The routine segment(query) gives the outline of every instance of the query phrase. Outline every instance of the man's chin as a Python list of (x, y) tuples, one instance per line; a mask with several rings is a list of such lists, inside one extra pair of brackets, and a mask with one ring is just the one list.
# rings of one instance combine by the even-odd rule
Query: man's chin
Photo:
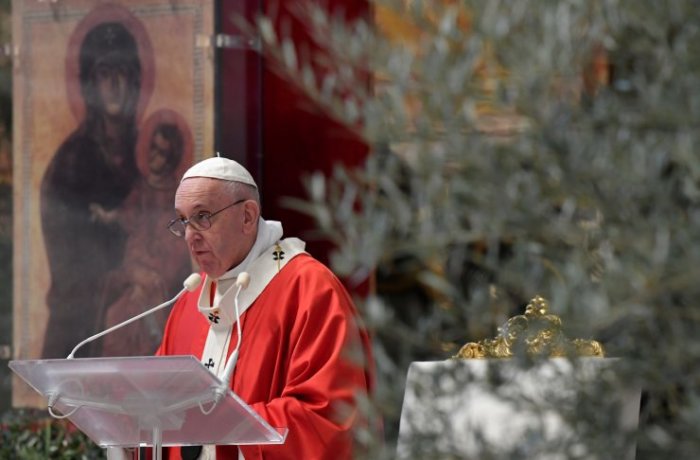
[(217, 269), (214, 267), (208, 266), (205, 264), (199, 264), (200, 269), (210, 278), (218, 279), (221, 276), (225, 273), (220, 270), (221, 269)]

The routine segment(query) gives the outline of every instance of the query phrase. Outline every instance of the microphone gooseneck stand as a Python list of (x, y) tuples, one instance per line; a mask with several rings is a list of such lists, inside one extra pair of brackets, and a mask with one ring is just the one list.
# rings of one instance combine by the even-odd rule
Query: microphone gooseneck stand
[[(192, 292), (198, 287), (201, 282), (201, 277), (198, 273), (193, 273), (187, 277), (183, 283), (183, 289), (171, 299), (109, 328), (87, 338), (76, 345), (66, 359), (73, 359), (76, 352), (83, 346), (114, 331), (126, 326), (142, 318), (169, 306), (174, 303), (186, 292)], [(162, 429), (158, 423), (154, 423), (152, 429), (153, 460), (162, 460)], [(81, 407), (79, 406), (74, 407), (72, 411), (67, 414), (56, 414), (53, 409), (60, 396), (59, 394), (54, 394), (49, 398), (48, 405), (48, 411), (51, 416), (58, 419), (69, 417)]]

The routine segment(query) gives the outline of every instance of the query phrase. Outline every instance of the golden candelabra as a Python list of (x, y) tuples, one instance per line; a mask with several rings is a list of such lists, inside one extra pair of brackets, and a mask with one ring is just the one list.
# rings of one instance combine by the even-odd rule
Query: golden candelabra
[(561, 330), (562, 324), (561, 319), (556, 315), (548, 314), (549, 304), (542, 296), (535, 296), (526, 307), (525, 315), (518, 315), (511, 318), (499, 329), (497, 337), (493, 339), (485, 339), (478, 342), (472, 342), (465, 344), (453, 358), (457, 359), (508, 358), (514, 356), (514, 350), (522, 349), (530, 355), (555, 357), (568, 356), (583, 356), (604, 357), (604, 350), (600, 343), (594, 340), (576, 339), (568, 339)]

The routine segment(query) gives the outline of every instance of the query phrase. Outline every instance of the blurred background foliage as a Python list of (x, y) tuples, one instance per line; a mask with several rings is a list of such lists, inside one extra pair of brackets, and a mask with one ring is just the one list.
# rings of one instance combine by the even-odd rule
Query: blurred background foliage
[[(690, 0), (558, 0), (478, 1), (373, 0), (374, 20), (347, 23), (312, 1), (295, 10), (303, 22), (311, 25), (314, 47), (296, 47), (288, 37), (275, 35), (271, 17), (259, 19), (254, 30), (262, 36), (269, 63), (313, 101), (316, 109), (352, 128), (373, 150), (362, 169), (337, 169), (330, 179), (317, 174), (307, 178), (308, 200), (289, 199), (286, 204), (314, 217), (319, 231), (337, 245), (332, 257), (333, 270), (351, 280), (371, 279), (375, 288), (369, 299), (358, 301), (374, 338), (379, 381), (376, 406), (385, 419), (387, 455), (396, 439), (407, 367), (414, 360), (445, 360), (465, 342), (495, 336), (496, 328), (538, 293), (548, 299), (570, 337), (594, 338), (604, 343), (609, 356), (625, 358), (624, 370), (616, 378), (616, 386), (639, 385), (644, 389), (639, 429), (634, 435), (638, 458), (692, 458), (700, 449), (700, 367), (699, 319), (700, 159), (697, 153), (700, 115), (700, 3)], [(578, 423), (601, 423), (582, 412)], [(617, 452), (600, 453), (592, 458), (617, 458)]]
[(44, 460), (51, 459), (91, 460), (105, 458), (105, 452), (91, 441), (68, 421), (59, 421), (51, 419), (44, 410), (18, 410), (4, 413), (0, 418), (0, 459)]

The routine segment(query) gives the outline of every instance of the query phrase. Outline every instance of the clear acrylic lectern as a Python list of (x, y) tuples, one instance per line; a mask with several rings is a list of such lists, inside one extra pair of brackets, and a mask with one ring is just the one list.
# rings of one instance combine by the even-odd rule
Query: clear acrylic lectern
[(216, 404), (216, 390), (222, 382), (213, 375), (193, 356), (158, 357), (91, 358), (11, 361), (8, 366), (38, 392), (47, 398), (50, 412), (55, 416), (57, 411), (70, 420), (97, 444), (103, 447), (128, 447), (153, 446), (155, 459), (160, 459), (162, 446), (218, 444), (284, 444), (287, 428), (273, 428), (235, 394), (229, 390)]

